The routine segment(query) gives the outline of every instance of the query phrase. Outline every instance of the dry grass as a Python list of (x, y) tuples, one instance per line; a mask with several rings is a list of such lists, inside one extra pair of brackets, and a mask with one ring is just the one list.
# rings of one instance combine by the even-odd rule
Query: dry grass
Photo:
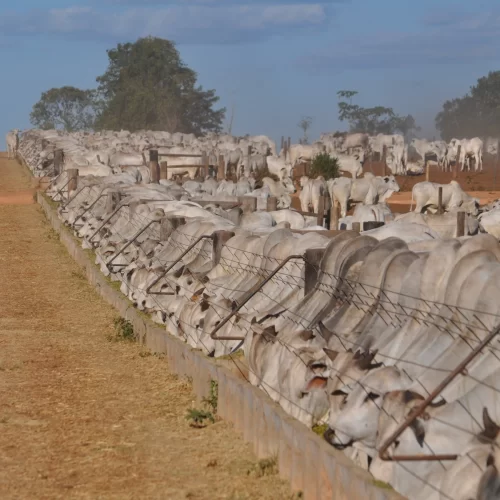
[[(274, 474), (247, 474), (259, 464), (250, 449), (226, 422), (219, 421), (203, 429), (193, 429), (185, 418), (186, 410), (193, 406), (193, 397), (189, 383), (172, 375), (162, 357), (148, 355), (136, 344), (105, 340), (114, 333), (115, 311), (100, 299), (82, 277), (81, 272), (54, 236), (38, 205), (1, 205), (0, 210), (0, 279), (2, 284), (0, 296), (0, 481), (3, 499), (234, 499), (272, 499), (291, 498), (288, 486)], [(29, 178), (15, 162), (0, 158), (0, 191), (13, 192), (29, 184)]]

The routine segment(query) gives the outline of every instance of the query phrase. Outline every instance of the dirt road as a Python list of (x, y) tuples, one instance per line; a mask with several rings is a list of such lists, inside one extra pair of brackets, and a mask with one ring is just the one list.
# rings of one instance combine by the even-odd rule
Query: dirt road
[[(257, 474), (258, 464), (250, 450), (227, 423), (219, 422), (204, 429), (191, 428), (185, 418), (186, 410), (192, 406), (193, 397), (188, 383), (169, 373), (166, 361), (150, 355), (135, 344), (108, 340), (114, 332), (115, 311), (100, 299), (88, 285), (82, 273), (67, 254), (36, 204), (26, 204), (31, 179), (18, 164), (0, 157), (0, 199), (8, 199), (9, 203), (0, 205), (0, 448), (0, 498), (5, 499), (270, 499), (291, 498), (288, 486), (275, 475)], [(16, 205), (16, 192), (21, 198)]]

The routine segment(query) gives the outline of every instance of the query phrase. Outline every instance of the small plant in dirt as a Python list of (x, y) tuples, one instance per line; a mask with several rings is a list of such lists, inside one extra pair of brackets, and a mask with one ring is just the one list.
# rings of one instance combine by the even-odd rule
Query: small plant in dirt
[(47, 239), (52, 240), (59, 240), (59, 235), (54, 229), (50, 228), (48, 231), (47, 235)]
[(215, 423), (215, 418), (212, 412), (193, 408), (187, 410), (186, 418), (190, 423), (190, 427), (203, 428), (207, 426), (208, 422)]
[(203, 403), (204, 403), (211, 408), (212, 412), (215, 414), (217, 413), (218, 397), (218, 382), (213, 380), (211, 380), (210, 385), (210, 390), (209, 397), (207, 398), (203, 398)]
[(256, 477), (261, 477), (274, 475), (278, 474), (278, 464), (277, 457), (269, 457), (271, 458), (263, 459), (259, 460), (254, 466), (247, 471), (248, 475), (253, 475)]
[(310, 173), (310, 178), (315, 178), (319, 176), (323, 176), (326, 180), (339, 177), (339, 163), (337, 158), (332, 157), (327, 153), (318, 153), (313, 159), (311, 164)]
[(316, 434), (322, 437), (327, 430), (328, 429), (328, 425), (326, 424), (317, 424), (312, 427), (312, 431)]
[(215, 423), (215, 416), (217, 412), (218, 396), (218, 382), (211, 379), (209, 396), (207, 398), (203, 398), (202, 402), (205, 407), (205, 409), (190, 408), (187, 412), (186, 419), (189, 420), (192, 427), (202, 428), (207, 426), (208, 422)]
[(115, 335), (110, 337), (109, 340), (118, 341), (127, 341), (131, 342), (135, 340), (135, 336), (133, 326), (131, 322), (121, 317), (118, 317), (114, 319)]

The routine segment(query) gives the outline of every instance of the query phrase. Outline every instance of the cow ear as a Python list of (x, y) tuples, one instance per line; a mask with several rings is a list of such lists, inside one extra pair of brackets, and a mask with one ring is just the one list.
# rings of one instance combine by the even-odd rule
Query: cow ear
[(483, 421), (484, 429), (478, 436), (479, 441), (483, 443), (489, 443), (495, 440), (498, 435), (500, 431), (500, 427), (493, 421), (489, 415), (488, 410), (485, 406), (483, 409)]
[(413, 391), (407, 390), (403, 392), (403, 399), (405, 404), (406, 404), (414, 400), (424, 400), (424, 397), (423, 397), (419, 394)]
[(180, 267), (176, 272), (175, 270), (174, 277), (177, 278), (181, 277), (184, 271), (185, 266)]
[(331, 361), (335, 361), (335, 360), (339, 353), (338, 351), (327, 349), (329, 348), (324, 348), (323, 350), (327, 356), (328, 356)]
[(423, 446), (425, 439), (425, 429), (422, 423), (419, 419), (415, 419), (410, 425), (410, 427), (414, 433), (417, 441), (421, 448)]
[(385, 177), (384, 180), (387, 184), (389, 182), (389, 178), (387, 177)]
[(486, 464), (488, 467), (491, 466), (495, 466), (495, 458), (493, 454), (489, 454), (487, 458), (487, 460)]
[(203, 299), (201, 302), (201, 311), (204, 312), (209, 309), (210, 305), (206, 299)]

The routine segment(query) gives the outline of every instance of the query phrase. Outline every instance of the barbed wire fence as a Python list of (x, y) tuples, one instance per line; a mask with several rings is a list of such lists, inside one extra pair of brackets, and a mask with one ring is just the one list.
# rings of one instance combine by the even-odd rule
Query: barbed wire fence
[[(400, 329), (410, 321), (449, 337), (452, 342), (460, 342), (472, 352), (500, 322), (499, 314), (411, 296), (328, 272), (308, 261), (319, 277), (309, 296), (333, 307), (324, 320), (339, 313), (342, 306), (350, 307), (366, 317), (374, 318), (387, 329)], [(153, 215), (120, 210), (101, 228), (101, 232), (114, 237), (117, 251), (134, 236), (149, 226), (131, 245), (135, 251), (123, 255), (122, 269), (133, 263), (141, 250), (148, 263), (148, 270), (157, 277), (161, 277), (161, 269), (172, 263), (195, 242), (196, 237), (178, 229), (164, 242), (160, 241), (160, 221)], [(244, 336), (251, 332), (253, 315), (276, 317), (277, 313), (298, 330), (317, 329), (317, 318), (310, 318), (304, 310), (305, 262), (290, 262), (272, 277), (269, 283), (255, 292), (256, 301), (247, 302), (239, 316), (239, 323), (230, 325)], [(256, 285), (270, 277), (272, 271), (285, 260), (225, 244), (218, 265), (228, 279), (218, 279), (204, 284), (214, 296), (204, 294), (203, 299), (221, 320), (234, 311), (218, 299), (223, 298), (239, 301), (250, 291), (249, 283)], [(153, 304), (152, 309), (161, 314), (168, 330), (169, 324), (193, 346), (200, 346), (208, 355), (212, 348), (206, 345), (207, 332), (200, 329), (200, 324), (193, 324), (170, 313), (164, 302), (150, 293), (148, 297)], [(66, 203), (66, 210), (79, 205), (81, 199), (85, 200), (84, 208), (76, 211), (79, 225), (93, 219), (102, 221), (106, 208), (106, 198), (101, 187), (92, 186)], [(259, 383), (259, 387), (273, 399), (285, 402), (316, 419), (317, 415), (270, 384), (248, 367), (248, 375), (237, 360), (232, 350), (228, 356), (242, 376), (248, 381), (250, 373)], [(405, 355), (390, 355), (382, 349), (376, 353), (376, 359), (386, 366), (401, 366), (404, 372), (408, 366), (435, 373), (452, 374), (455, 368), (443, 368), (435, 364), (428, 365)], [(341, 386), (359, 386), (367, 395), (378, 390), (343, 369), (331, 367), (329, 379)], [(363, 332), (362, 327), (348, 335), (331, 332), (337, 343), (346, 351), (366, 351), (371, 346), (358, 341)], [(428, 418), (473, 438), (482, 430), (482, 424), (474, 413), (462, 405), (475, 427), (459, 426), (433, 415)], [(210, 243), (205, 241), (191, 249), (179, 263), (189, 270), (189, 263), (198, 258), (208, 263), (213, 258)], [(186, 301), (193, 299), (193, 291), (170, 276), (166, 276), (167, 285), (175, 284), (171, 294), (185, 293)], [(279, 334), (274, 339), (290, 354), (307, 366), (308, 360), (303, 358), (297, 347), (283, 340)], [(120, 275), (123, 271), (110, 271), (121, 281), (125, 282), (130, 295), (144, 293), (144, 286), (135, 286)], [(500, 389), (463, 370), (459, 375), (498, 393)], [(377, 408), (398, 425), (400, 421), (385, 408), (382, 401), (371, 401)], [(490, 343), (488, 349), (492, 359), (500, 361), (500, 349)], [(443, 498), (450, 498), (425, 477), (417, 477), (422, 483), (440, 492)], [(400, 462), (393, 462), (408, 474), (414, 474), (411, 467)], [(430, 455), (438, 456), (429, 443), (424, 442), (426, 452)], [(145, 244), (148, 240), (157, 243), (153, 250)], [(446, 462), (437, 460), (441, 467), (446, 471)], [(429, 388), (422, 386), (426, 396), (430, 394)], [(477, 464), (482, 471), (486, 464)], [(124, 223), (122, 229), (118, 223), (121, 219)], [(493, 441), (491, 446), (498, 447)], [(284, 289), (291, 293), (284, 294)]]

